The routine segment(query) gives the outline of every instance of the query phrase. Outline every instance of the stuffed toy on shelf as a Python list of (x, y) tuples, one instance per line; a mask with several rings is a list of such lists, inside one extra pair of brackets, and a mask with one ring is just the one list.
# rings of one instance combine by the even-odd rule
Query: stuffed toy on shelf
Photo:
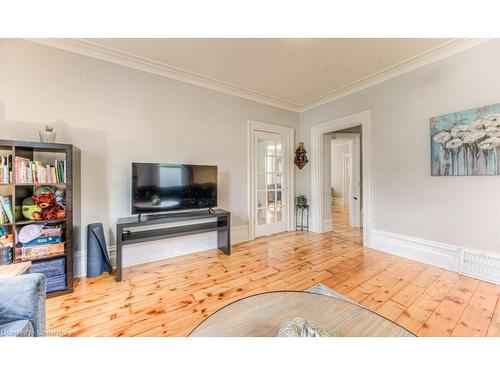
[(49, 186), (42, 186), (36, 189), (32, 197), (29, 197), (23, 200), (22, 212), (24, 217), (30, 220), (55, 220), (64, 219), (66, 215), (64, 201), (64, 193), (62, 190)]

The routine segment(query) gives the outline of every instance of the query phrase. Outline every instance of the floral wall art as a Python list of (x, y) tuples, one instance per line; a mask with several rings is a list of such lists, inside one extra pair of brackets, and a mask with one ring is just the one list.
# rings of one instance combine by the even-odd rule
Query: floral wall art
[(433, 176), (465, 176), (500, 175), (500, 104), (496, 104), (464, 111), (433, 117), (430, 121), (431, 143), (431, 172)]

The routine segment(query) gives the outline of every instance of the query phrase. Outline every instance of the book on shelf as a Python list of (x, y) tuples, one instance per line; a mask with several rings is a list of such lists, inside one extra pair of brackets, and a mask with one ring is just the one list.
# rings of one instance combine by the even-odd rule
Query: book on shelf
[(0, 196), (0, 224), (8, 224), (13, 223), (12, 199), (11, 196)]
[(16, 179), (16, 183), (52, 184), (66, 183), (66, 165), (65, 160), (55, 160), (51, 163), (38, 161), (34, 161), (21, 157), (15, 156), (14, 166)]
[(0, 156), (0, 183), (3, 184), (10, 184), (12, 180), (12, 155), (8, 155), (6, 156)]

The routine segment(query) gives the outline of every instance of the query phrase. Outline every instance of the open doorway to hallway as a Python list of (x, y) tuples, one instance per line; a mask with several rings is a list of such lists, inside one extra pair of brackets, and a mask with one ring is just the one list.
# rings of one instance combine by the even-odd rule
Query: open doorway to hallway
[(331, 229), (338, 237), (362, 244), (363, 238), (362, 218), (363, 214), (362, 203), (362, 157), (361, 153), (362, 131), (361, 126), (356, 126), (329, 133), (324, 134), (325, 180), (325, 188), (324, 195), (327, 206), (325, 210), (326, 215), (331, 217)]

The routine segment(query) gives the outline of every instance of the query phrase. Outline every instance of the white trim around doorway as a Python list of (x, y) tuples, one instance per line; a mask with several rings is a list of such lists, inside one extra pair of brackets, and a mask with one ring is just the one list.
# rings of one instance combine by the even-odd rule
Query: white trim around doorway
[(254, 144), (256, 131), (266, 132), (284, 135), (287, 140), (285, 154), (287, 157), (286, 165), (288, 178), (287, 181), (288, 188), (287, 195), (287, 221), (286, 226), (288, 231), (295, 231), (295, 188), (294, 165), (292, 155), (294, 151), (294, 128), (250, 120), (248, 122), (247, 150), (248, 162), (247, 168), (248, 184), (247, 190), (248, 202), (248, 234), (249, 240), (255, 239), (255, 214), (254, 210), (255, 202), (255, 181), (254, 174), (256, 158)]
[(311, 127), (311, 193), (311, 231), (322, 233), (327, 231), (324, 222), (324, 196), (323, 192), (324, 184), (323, 167), (324, 163), (323, 156), (323, 135), (335, 131), (340, 131), (352, 127), (361, 125), (362, 129), (362, 170), (363, 192), (362, 196), (363, 218), (363, 244), (370, 248), (372, 244), (372, 229), (373, 225), (372, 212), (372, 188), (371, 165), (371, 111), (364, 111)]

